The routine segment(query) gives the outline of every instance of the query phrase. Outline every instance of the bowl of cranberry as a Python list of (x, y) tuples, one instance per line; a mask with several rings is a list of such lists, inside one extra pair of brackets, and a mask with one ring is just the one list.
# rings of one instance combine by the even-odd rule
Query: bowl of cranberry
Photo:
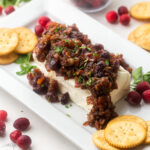
[(71, 0), (76, 6), (85, 12), (90, 13), (97, 12), (102, 10), (108, 6), (111, 2), (111, 0)]

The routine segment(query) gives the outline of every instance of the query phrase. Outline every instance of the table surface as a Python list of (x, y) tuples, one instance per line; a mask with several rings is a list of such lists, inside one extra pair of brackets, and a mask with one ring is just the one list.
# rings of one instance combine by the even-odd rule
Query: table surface
[[(4, 91), (0, 88), (0, 110), (2, 109), (7, 110), (8, 114), (8, 116), (6, 136), (3, 138), (0, 137), (0, 150), (18, 150), (18, 148), (14, 145), (12, 145), (10, 140), (9, 139), (9, 132), (14, 130), (13, 127), (13, 121), (19, 117), (26, 117), (30, 119), (31, 123), (31, 128), (27, 131), (23, 133), (31, 136), (33, 143), (31, 149), (34, 150), (51, 150), (49, 149), (56, 150), (79, 150), (79, 148), (77, 147), (67, 139), (60, 134), (58, 132), (45, 122), (39, 117), (26, 107), (20, 103), (13, 97)], [(105, 15), (107, 11), (112, 10), (117, 10), (118, 7), (122, 5), (129, 7), (133, 4), (143, 0), (111, 0), (113, 1), (111, 5), (107, 8), (101, 12), (96, 13), (92, 14), (87, 14), (94, 18), (98, 21), (114, 31), (124, 38), (127, 39), (129, 32), (131, 31), (139, 25), (144, 23), (139, 21), (132, 19), (131, 18), (131, 22), (129, 26), (123, 26), (119, 23), (114, 25), (108, 23), (105, 19)], [(70, 1), (71, 0), (65, 0), (63, 1), (69, 3), (72, 5)]]

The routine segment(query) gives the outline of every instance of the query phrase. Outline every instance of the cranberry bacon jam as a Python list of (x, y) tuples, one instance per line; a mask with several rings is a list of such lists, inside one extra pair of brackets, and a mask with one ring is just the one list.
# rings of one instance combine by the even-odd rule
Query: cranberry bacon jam
[(117, 114), (114, 109), (115, 109), (114, 104), (128, 93), (130, 82), (130, 73), (132, 70), (125, 62), (122, 57), (122, 55), (115, 55), (105, 50), (101, 44), (92, 44), (90, 40), (87, 35), (85, 35), (79, 31), (76, 25), (68, 26), (54, 22), (49, 26), (49, 29), (44, 32), (37, 45), (33, 53), (33, 57), (34, 61), (37, 65), (46, 78), (54, 79), (58, 81), (59, 85), (59, 89), (61, 93), (65, 93), (69, 94), (71, 100), (78, 105), (83, 108), (88, 112), (88, 120), (84, 125), (89, 125), (98, 129), (104, 128), (108, 121), (117, 116)]

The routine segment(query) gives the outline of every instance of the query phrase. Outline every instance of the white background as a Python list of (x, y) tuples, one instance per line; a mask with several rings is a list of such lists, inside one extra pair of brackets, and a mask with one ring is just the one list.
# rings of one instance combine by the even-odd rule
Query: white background
[[(10, 145), (6, 145), (11, 143), (9, 139), (9, 132), (14, 130), (13, 127), (13, 121), (19, 117), (26, 117), (30, 119), (31, 124), (31, 128), (23, 134), (26, 134), (30, 136), (31, 136), (33, 142), (32, 145), (32, 149), (37, 150), (80, 150), (77, 147), (64, 137), (61, 135), (45, 122), (31, 111), (20, 103), (14, 98), (0, 88), (0, 110), (2, 109), (7, 110), (8, 114), (8, 120), (6, 124), (7, 126), (7, 130), (5, 138), (0, 137), (0, 150), (13, 150), (12, 146)], [(128, 7), (128, 8), (133, 4), (142, 0), (111, 0), (113, 1), (111, 5), (103, 11), (98, 13), (90, 14), (91, 17), (93, 17), (100, 22), (113, 30), (119, 34), (123, 37), (127, 39), (129, 33), (136, 27), (140, 24), (144, 23), (133, 19), (131, 19), (131, 22), (129, 26), (125, 27), (118, 23), (118, 24), (113, 25), (108, 23), (105, 19), (105, 15), (107, 11), (112, 10), (117, 10), (118, 6), (124, 5)], [(64, 2), (70, 3), (70, 0), (64, 0)], [(19, 148), (15, 147), (14, 150), (18, 149)]]

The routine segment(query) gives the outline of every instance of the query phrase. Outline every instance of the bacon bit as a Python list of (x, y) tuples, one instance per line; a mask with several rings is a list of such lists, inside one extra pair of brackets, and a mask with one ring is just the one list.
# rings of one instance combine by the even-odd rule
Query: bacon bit
[(94, 100), (94, 97), (92, 96), (88, 96), (86, 100), (88, 105), (93, 104)]
[(42, 78), (38, 79), (37, 84), (39, 85), (44, 81), (44, 77), (40, 77)]

